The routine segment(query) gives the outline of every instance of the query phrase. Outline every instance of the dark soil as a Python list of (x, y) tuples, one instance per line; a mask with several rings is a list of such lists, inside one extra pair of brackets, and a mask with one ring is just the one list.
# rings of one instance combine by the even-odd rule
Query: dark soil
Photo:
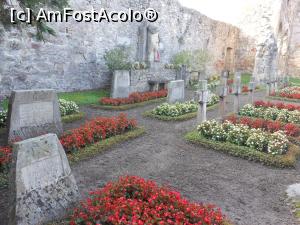
[[(227, 155), (207, 149), (189, 144), (183, 139), (185, 133), (195, 128), (197, 119), (181, 122), (165, 122), (140, 116), (144, 111), (153, 109), (154, 105), (143, 107), (126, 111), (129, 116), (137, 119), (140, 126), (144, 126), (147, 132), (144, 136), (115, 146), (110, 150), (87, 161), (83, 161), (72, 167), (73, 172), (83, 197), (89, 191), (102, 186), (107, 182), (123, 175), (135, 175), (154, 180), (161, 184), (165, 184), (181, 192), (183, 196), (195, 202), (212, 203), (220, 207), (230, 220), (236, 225), (296, 225), (297, 223), (286, 203), (285, 189), (289, 185), (300, 181), (300, 164), (298, 163), (295, 169), (277, 169)], [(9, 191), (5, 189), (0, 191), (0, 224), (6, 225), (8, 210), (7, 196)], [(87, 108), (82, 108), (89, 119), (96, 116), (111, 116), (120, 113)], [(208, 118), (218, 118), (218, 109), (208, 112)], [(84, 121), (79, 121), (65, 126), (66, 130), (77, 126)], [(227, 111), (233, 111), (232, 97), (229, 97)], [(248, 102), (248, 96), (242, 96), (242, 102)], [(265, 93), (256, 93), (257, 98), (262, 98)]]

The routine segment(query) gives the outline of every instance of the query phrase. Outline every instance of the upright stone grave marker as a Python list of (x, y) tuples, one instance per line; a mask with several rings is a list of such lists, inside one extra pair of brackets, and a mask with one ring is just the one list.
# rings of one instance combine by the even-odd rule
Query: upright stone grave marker
[(185, 84), (184, 80), (177, 80), (175, 81), (171, 81), (168, 86), (168, 102), (172, 104), (173, 103), (179, 102), (183, 102), (185, 98)]
[(60, 113), (58, 99), (55, 91), (48, 89), (41, 89), (39, 90), (25, 90), (13, 91), (11, 95), (9, 106), (9, 113), (8, 119), (9, 123), (8, 132), (8, 138), (9, 142), (20, 139), (22, 140), (42, 135), (48, 133), (54, 133), (58, 135), (62, 134), (62, 126)]
[(113, 76), (112, 88), (111, 97), (114, 98), (125, 98), (129, 97), (130, 91), (130, 76), (129, 71), (125, 70), (115, 70)]
[(233, 87), (234, 101), (234, 112), (237, 113), (239, 112), (240, 108), (240, 102), (241, 86), (241, 75), (238, 71), (235, 75), (234, 83)]
[(33, 225), (44, 224), (50, 221), (60, 218), (72, 204), (78, 201), (79, 197), (78, 187), (72, 173), (65, 153), (63, 148), (55, 134), (49, 134), (15, 143), (13, 146), (13, 157), (11, 169), (10, 185), (11, 197), (11, 208), (9, 221), (9, 225)]
[(219, 87), (218, 88), (218, 92), (220, 100), (219, 109), (221, 119), (224, 120), (225, 118), (225, 109), (226, 97), (228, 93), (227, 78), (228, 77), (223, 75), (221, 78), (221, 83)]
[(256, 82), (253, 81), (249, 82), (249, 89), (248, 87), (249, 91), (250, 102), (253, 104), (254, 100), (254, 95), (255, 87), (255, 83)]
[(200, 124), (205, 121), (207, 120), (207, 115), (206, 117), (207, 109), (208, 95), (207, 80), (200, 80), (199, 83), (199, 93), (198, 91), (199, 97), (199, 101), (198, 99), (199, 104), (197, 118), (197, 123)]

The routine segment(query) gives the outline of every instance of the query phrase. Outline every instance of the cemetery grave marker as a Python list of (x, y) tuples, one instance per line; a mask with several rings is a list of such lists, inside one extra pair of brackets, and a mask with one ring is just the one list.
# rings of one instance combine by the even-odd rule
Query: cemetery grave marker
[(114, 98), (128, 98), (130, 93), (130, 72), (126, 70), (115, 70), (113, 74), (113, 79), (111, 97)]
[(42, 224), (60, 218), (71, 205), (77, 201), (79, 196), (78, 188), (75, 180), (73, 176), (64, 150), (59, 140), (55, 134), (49, 134), (41, 136), (23, 141), (13, 144), (13, 157), (11, 169), (10, 192), (11, 190), (11, 208), (9, 225), (23, 225), (28, 224), (33, 225)]
[(184, 80), (178, 80), (174, 81), (171, 81), (168, 86), (168, 102), (171, 104), (178, 102), (183, 102), (185, 98), (185, 84)]
[(227, 95), (228, 91), (227, 81), (227, 77), (226, 74), (223, 73), (223, 76), (221, 76), (221, 81), (220, 86), (216, 89), (218, 89), (219, 99), (220, 97), (219, 110), (222, 121), (223, 120), (225, 119), (225, 103), (226, 103), (225, 99)]
[(23, 90), (13, 91), (10, 98), (8, 118), (9, 123), (8, 128), (8, 138), (9, 142), (20, 139), (22, 140), (38, 136), (42, 134), (49, 133), (55, 133), (59, 136), (62, 132), (62, 128), (61, 117), (59, 107), (58, 99), (55, 91), (50, 89), (41, 89), (39, 90)]
[(208, 95), (207, 80), (200, 80), (199, 83), (199, 93), (198, 91), (199, 97), (199, 101), (198, 99), (199, 104), (197, 118), (197, 123), (200, 124), (205, 121), (207, 120), (207, 109)]
[(235, 75), (233, 88), (234, 100), (234, 112), (237, 113), (239, 112), (240, 108), (240, 102), (241, 86), (241, 74), (240, 72), (236, 72)]

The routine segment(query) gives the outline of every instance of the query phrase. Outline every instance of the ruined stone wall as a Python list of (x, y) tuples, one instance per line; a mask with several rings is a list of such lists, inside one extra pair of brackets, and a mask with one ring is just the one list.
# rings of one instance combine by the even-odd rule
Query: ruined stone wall
[[(103, 87), (110, 84), (111, 76), (106, 67), (103, 58), (105, 51), (113, 48), (117, 45), (124, 45), (130, 47), (132, 58), (136, 61), (138, 37), (138, 29), (141, 23), (79, 23), (71, 21), (67, 23), (54, 23), (50, 25), (56, 32), (56, 37), (48, 37), (46, 42), (39, 42), (31, 35), (35, 32), (33, 28), (26, 28), (21, 31), (15, 30), (4, 32), (0, 39), (0, 94), (7, 93), (14, 89), (47, 88), (53, 88), (59, 91), (68, 91)], [(212, 57), (206, 68), (209, 75), (220, 73), (223, 68), (224, 59), (226, 55), (226, 50), (229, 46), (233, 50), (232, 69), (233, 71), (235, 59), (240, 55), (236, 53), (238, 47), (239, 33), (238, 29), (230, 25), (212, 20), (196, 11), (182, 7), (177, 1), (170, 0), (71, 0), (70, 7), (75, 10), (89, 10), (93, 7), (96, 11), (103, 7), (109, 10), (125, 10), (129, 8), (141, 10), (151, 7), (157, 10), (159, 14), (159, 20), (152, 24), (158, 27), (161, 41), (161, 65), (169, 63), (173, 55), (182, 50), (207, 49)]]
[(278, 28), (278, 36), (279, 56), (278, 60), (279, 74), (293, 76), (300, 76), (300, 4), (299, 0), (283, 0)]

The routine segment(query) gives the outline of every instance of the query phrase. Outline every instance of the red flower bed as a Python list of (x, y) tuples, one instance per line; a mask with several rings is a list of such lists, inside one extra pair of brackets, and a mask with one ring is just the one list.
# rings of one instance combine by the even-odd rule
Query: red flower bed
[(244, 85), (242, 88), (242, 93), (248, 93), (249, 91), (249, 89), (247, 85)]
[(164, 90), (149, 92), (140, 93), (138, 92), (133, 93), (127, 98), (109, 98), (107, 97), (100, 99), (100, 103), (104, 105), (108, 105), (117, 106), (121, 105), (132, 104), (147, 101), (154, 99), (166, 97), (168, 93), (167, 90), (164, 89)]
[(128, 119), (125, 114), (121, 113), (119, 116), (115, 117), (108, 118), (104, 117), (98, 117), (92, 120), (87, 122), (79, 128), (71, 130), (65, 133), (61, 136), (60, 141), (64, 148), (66, 152), (70, 152), (75, 150), (79, 150), (79, 149), (91, 144), (112, 136), (123, 133), (128, 130), (135, 128), (137, 124), (136, 120), (132, 119)]
[(300, 106), (295, 104), (287, 104), (280, 102), (279, 103), (271, 102), (267, 101), (269, 102), (261, 101), (255, 101), (254, 104), (255, 107), (261, 107), (266, 108), (273, 107), (271, 108), (286, 109), (290, 111), (299, 110), (300, 110)]
[(89, 198), (82, 202), (80, 207), (74, 210), (70, 220), (70, 225), (92, 224), (127, 225), (140, 225), (147, 224), (162, 225), (183, 224), (188, 225), (192, 224), (205, 225), (220, 225), (224, 223), (224, 217), (220, 210), (211, 205), (207, 205), (191, 203), (180, 196), (180, 194), (165, 187), (159, 187), (154, 181), (147, 181), (138, 177), (127, 176), (119, 179), (117, 182), (108, 183), (104, 188), (94, 191), (89, 194)]
[(8, 165), (11, 161), (12, 152), (12, 148), (10, 147), (0, 147), (0, 171), (8, 166)]
[(260, 128), (272, 133), (273, 133), (280, 130), (284, 131), (288, 136), (298, 137), (300, 133), (300, 128), (296, 125), (292, 123), (284, 124), (279, 121), (266, 120), (259, 118), (241, 117), (239, 118), (233, 115), (228, 117), (225, 119), (235, 124), (243, 124), (248, 126), (252, 128), (256, 128), (256, 129)]

